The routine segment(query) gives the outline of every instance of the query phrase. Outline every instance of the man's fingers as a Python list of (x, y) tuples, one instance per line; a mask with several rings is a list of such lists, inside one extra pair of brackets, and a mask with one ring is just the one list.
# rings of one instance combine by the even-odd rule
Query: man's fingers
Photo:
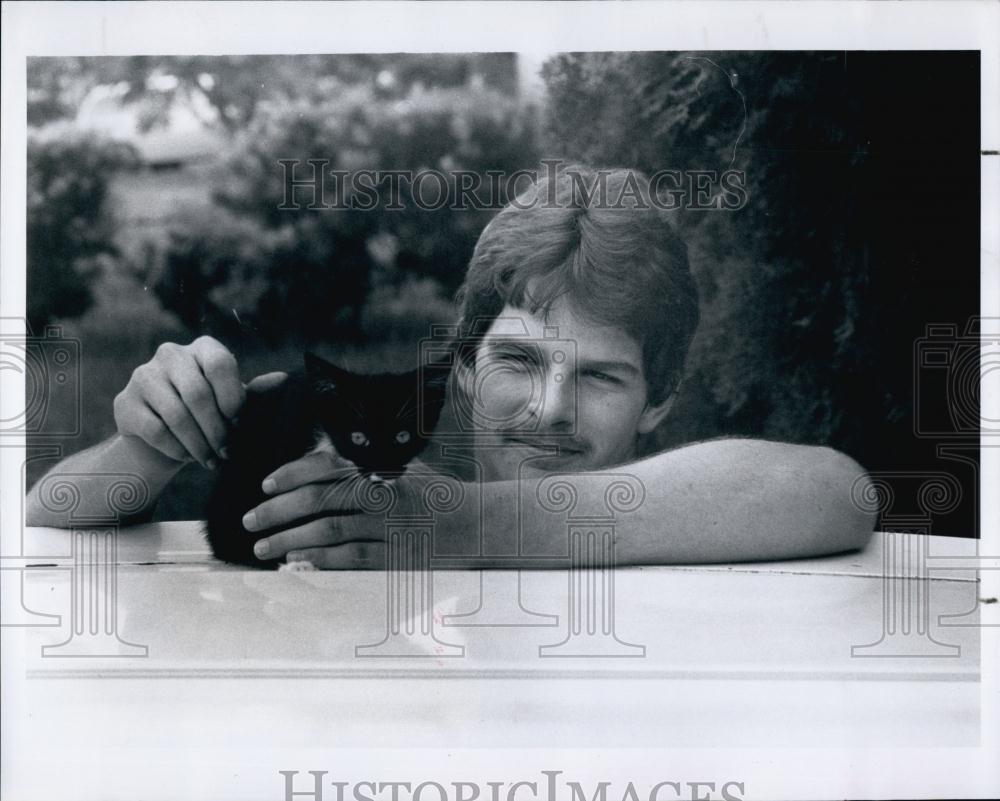
[(190, 353), (183, 353), (178, 356), (171, 366), (169, 375), (172, 383), (185, 406), (199, 427), (205, 439), (216, 453), (221, 457), (226, 439), (226, 431), (225, 422), (212, 388), (195, 359)]
[[(115, 421), (120, 434), (137, 436), (169, 457), (181, 460), (195, 459), (209, 467), (216, 454), (223, 455), (228, 419), (232, 419), (243, 404), (245, 391), (239, 379), (235, 359), (224, 346), (210, 337), (202, 337), (185, 346), (170, 342), (161, 343), (152, 359), (135, 369), (126, 387), (116, 396), (114, 409)], [(152, 424), (143, 409), (155, 416)], [(175, 443), (179, 443), (184, 453), (179, 453)]]
[(152, 397), (147, 398), (147, 402), (169, 431), (183, 446), (188, 454), (207, 467), (214, 457), (214, 451), (206, 440), (200, 428), (172, 386), (162, 388)]
[(187, 461), (192, 458), (185, 448), (167, 428), (159, 417), (146, 406), (134, 406), (130, 409), (127, 429), (130, 433), (125, 436), (136, 436), (168, 457), (180, 462)]
[(313, 521), (298, 527), (271, 536), (256, 543), (254, 551), (258, 558), (274, 559), (283, 556), (291, 550), (303, 548), (314, 547), (338, 544), (336, 526), (328, 519), (322, 519)]
[(284, 372), (271, 372), (258, 376), (251, 380), (245, 388), (247, 392), (259, 392), (266, 391), (279, 385), (288, 378), (288, 374)]
[(334, 570), (376, 570), (385, 568), (385, 543), (376, 541), (365, 541), (361, 542), (353, 542), (331, 547), (306, 548), (289, 552), (287, 556), (287, 562), (308, 561), (319, 569)]
[(282, 466), (265, 478), (262, 485), (263, 492), (271, 495), (288, 492), (302, 486), (318, 482), (340, 481), (358, 476), (357, 470), (352, 463), (335, 454), (318, 453), (307, 455)]
[[(194, 355), (194, 347), (181, 347), (167, 342), (156, 351), (156, 374), (153, 381), (148, 384), (148, 399), (151, 406), (193, 456), (207, 466), (222, 449), (225, 443), (225, 423), (218, 408), (213, 390)], [(210, 452), (205, 451), (206, 444)]]
[(247, 513), (242, 520), (244, 528), (248, 531), (263, 531), (273, 528), (287, 527), (302, 519), (319, 514), (352, 511), (357, 508), (353, 490), (353, 484), (346, 482), (324, 484), (309, 484), (278, 495), (265, 501)]
[(359, 541), (357, 533), (352, 533), (352, 526), (343, 527), (338, 518), (324, 518), (315, 520), (294, 528), (279, 532), (259, 541), (255, 545), (254, 551), (259, 559), (277, 559), (291, 551), (306, 548), (326, 546), (336, 546), (351, 542)]
[(205, 381), (209, 384), (219, 412), (230, 420), (236, 416), (245, 401), (245, 391), (239, 377), (238, 366), (235, 357), (220, 343), (211, 337), (203, 336), (193, 342), (190, 351)]

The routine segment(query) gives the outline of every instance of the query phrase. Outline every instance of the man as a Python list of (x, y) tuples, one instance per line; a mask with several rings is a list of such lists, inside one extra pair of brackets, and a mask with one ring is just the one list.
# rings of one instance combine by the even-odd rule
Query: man
[[(557, 556), (566, 552), (565, 518), (532, 500), (539, 480), (552, 473), (577, 474), (578, 481), (606, 469), (629, 476), (645, 493), (641, 504), (618, 523), (617, 564), (653, 564), (781, 559), (825, 554), (862, 547), (870, 537), (874, 518), (851, 503), (852, 489), (864, 476), (854, 461), (830, 449), (743, 439), (704, 442), (638, 459), (638, 442), (664, 419), (677, 392), (685, 356), (697, 322), (697, 298), (684, 247), (651, 202), (645, 177), (622, 169), (601, 176), (577, 166), (540, 180), (497, 215), (480, 236), (459, 298), (461, 309), (453, 386), (453, 426), (472, 428), (471, 450), (443, 448), (427, 460), (440, 468), (464, 462), (469, 501), (437, 514), (435, 552), (452, 554), (451, 566), (525, 567), (520, 544), (529, 542), (533, 554)], [(67, 459), (56, 469), (67, 473), (132, 472), (145, 479), (151, 493), (134, 520), (148, 519), (160, 492), (185, 462), (195, 458), (210, 468), (224, 453), (224, 419), (237, 415), (246, 396), (233, 357), (217, 341), (204, 337), (187, 346), (164, 344), (150, 362), (138, 368), (114, 404), (118, 434), (102, 445)], [(384, 521), (379, 515), (333, 515), (357, 507), (335, 481), (345, 467), (336, 455), (312, 454), (280, 468), (263, 482), (269, 499), (243, 518), (248, 531), (282, 529), (257, 544), (258, 557), (306, 560), (321, 568), (377, 568), (385, 566)], [(412, 469), (392, 487), (402, 508), (421, 509), (422, 491), (438, 473)], [(28, 500), (28, 524), (66, 525), (59, 515), (46, 511), (32, 492)], [(280, 373), (257, 378), (247, 389), (252, 392), (284, 378)], [(607, 191), (587, 196), (601, 180)]]

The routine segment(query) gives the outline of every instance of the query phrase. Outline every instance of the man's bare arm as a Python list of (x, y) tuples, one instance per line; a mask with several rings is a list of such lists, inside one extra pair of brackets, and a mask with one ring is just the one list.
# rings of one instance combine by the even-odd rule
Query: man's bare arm
[(26, 498), (26, 526), (67, 527), (70, 523), (68, 513), (45, 497), (46, 481), (64, 477), (75, 487), (79, 497), (79, 504), (72, 510), (76, 517), (102, 518), (110, 514), (106, 494), (112, 476), (123, 477), (136, 487), (144, 502), (127, 515), (122, 515), (118, 522), (124, 525), (146, 522), (152, 515), (159, 497), (163, 490), (185, 463), (171, 459), (136, 437), (117, 434), (104, 442), (66, 458), (46, 473), (44, 477), (35, 483)]
[[(776, 560), (823, 555), (861, 548), (870, 540), (875, 515), (857, 508), (851, 497), (864, 497), (867, 480), (858, 464), (835, 450), (746, 439), (727, 439), (695, 444), (604, 471), (489, 483), (463, 482), (451, 495), (465, 499), (454, 511), (435, 511), (435, 560), (438, 567), (497, 568), (559, 567), (568, 556), (567, 505), (557, 511), (544, 482), (566, 482), (578, 495), (571, 511), (579, 517), (614, 515), (617, 565), (646, 565)], [(250, 531), (287, 528), (263, 541), (268, 559), (290, 554), (324, 568), (383, 568), (385, 524), (382, 514), (323, 517), (295, 526), (304, 517), (344, 510), (352, 495), (332, 480), (336, 472), (323, 455), (312, 455), (287, 465), (272, 475), (271, 499), (258, 506), (245, 523)], [(395, 516), (425, 515), (428, 485), (438, 480), (461, 482), (434, 473), (404, 476), (395, 487), (400, 500)], [(630, 512), (604, 508), (609, 473), (641, 488), (642, 499)]]
[[(866, 481), (863, 471), (853, 460), (831, 449), (747, 439), (725, 439), (685, 446), (607, 472), (635, 477), (645, 490), (644, 499), (633, 512), (616, 513), (616, 563), (624, 565), (701, 563), (776, 560), (824, 555), (863, 547), (870, 540), (876, 517), (858, 508), (851, 498), (859, 495), (854, 483)], [(518, 525), (524, 546), (539, 554), (567, 553), (566, 513), (548, 511), (539, 503), (521, 503), (519, 513), (517, 498), (534, 498), (537, 479), (527, 492), (512, 481), (484, 485), (485, 551), (497, 554), (516, 553)], [(461, 537), (461, 511), (449, 526), (446, 514), (439, 519), (438, 536)], [(594, 482), (584, 474), (574, 480), (582, 493)]]
[[(285, 373), (270, 373), (254, 379), (247, 387), (241, 383), (235, 358), (221, 343), (209, 337), (202, 337), (185, 346), (164, 342), (150, 361), (136, 368), (125, 388), (115, 398), (114, 415), (118, 433), (103, 443), (62, 460), (34, 485), (26, 500), (26, 524), (69, 527), (70, 516), (98, 518), (117, 513), (120, 524), (144, 523), (151, 517), (162, 490), (185, 464), (194, 460), (212, 469), (225, 454), (226, 427), (242, 407), (247, 391), (263, 390), (284, 380)], [(78, 503), (70, 510), (46, 495), (56, 478), (72, 486)], [(127, 510), (111, 509), (108, 491), (113, 484), (123, 480), (132, 487)]]

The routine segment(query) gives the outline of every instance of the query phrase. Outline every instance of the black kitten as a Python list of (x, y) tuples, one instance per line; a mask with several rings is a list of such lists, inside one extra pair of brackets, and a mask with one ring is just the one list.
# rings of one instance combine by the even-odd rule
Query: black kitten
[(229, 431), (226, 444), (229, 459), (220, 463), (219, 475), (207, 506), (206, 536), (215, 556), (225, 562), (275, 569), (281, 560), (260, 561), (252, 552), (255, 542), (277, 531), (247, 532), (242, 525), (242, 515), (267, 499), (260, 486), (264, 478), (279, 467), (312, 451), (333, 451), (354, 464), (362, 477), (374, 480), (397, 478), (425, 447), (446, 399), (447, 372), (435, 367), (398, 374), (359, 375), (340, 368), (306, 352), (304, 371), (293, 373), (283, 382), (270, 390), (249, 394), (236, 426)]

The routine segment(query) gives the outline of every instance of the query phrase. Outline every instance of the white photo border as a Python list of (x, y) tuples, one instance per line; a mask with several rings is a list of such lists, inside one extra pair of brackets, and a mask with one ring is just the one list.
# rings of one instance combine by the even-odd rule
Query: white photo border
[[(594, 50), (977, 50), (981, 51), (982, 139), (981, 316), (1000, 317), (1000, 79), (1000, 3), (958, 2), (869, 2), (623, 2), (223, 3), (4, 3), (2, 25), (2, 132), (0, 216), (2, 220), (0, 318), (25, 317), (26, 57), (74, 55), (390, 52), (430, 52)], [(397, 751), (337, 752), (336, 763), (351, 765), (351, 773), (405, 778), (433, 775), (514, 780), (539, 777), (541, 770), (561, 769), (583, 783), (589, 778), (625, 783), (672, 778), (744, 781), (747, 798), (936, 797), (994, 797), (1000, 792), (999, 741), (998, 628), (982, 628), (982, 736), (980, 748), (633, 749)], [(282, 798), (276, 778), (279, 767), (331, 768), (330, 752), (288, 754), (262, 747), (258, 750), (250, 749), (231, 787), (236, 798), (242, 786), (259, 798), (262, 776), (268, 777), (268, 797)], [(8, 723), (20, 716), (18, 685), (24, 681), (20, 630), (3, 629), (3, 706)], [(1000, 555), (998, 493), (982, 492), (982, 555)], [(19, 492), (22, 453), (17, 442), (0, 450), (3, 495)], [(983, 441), (981, 471), (983, 486), (1000, 486), (1000, 454)], [(9, 371), (0, 377), (6, 397), (23, 397), (23, 381)], [(176, 777), (177, 763), (165, 754), (160, 775), (146, 775), (148, 785)], [(982, 572), (983, 592), (996, 595), (1000, 571)], [(4, 726), (4, 762), (15, 753), (17, 732)], [(7, 503), (0, 526), (21, 525)], [(73, 796), (73, 779), (67, 777), (66, 798)]]

